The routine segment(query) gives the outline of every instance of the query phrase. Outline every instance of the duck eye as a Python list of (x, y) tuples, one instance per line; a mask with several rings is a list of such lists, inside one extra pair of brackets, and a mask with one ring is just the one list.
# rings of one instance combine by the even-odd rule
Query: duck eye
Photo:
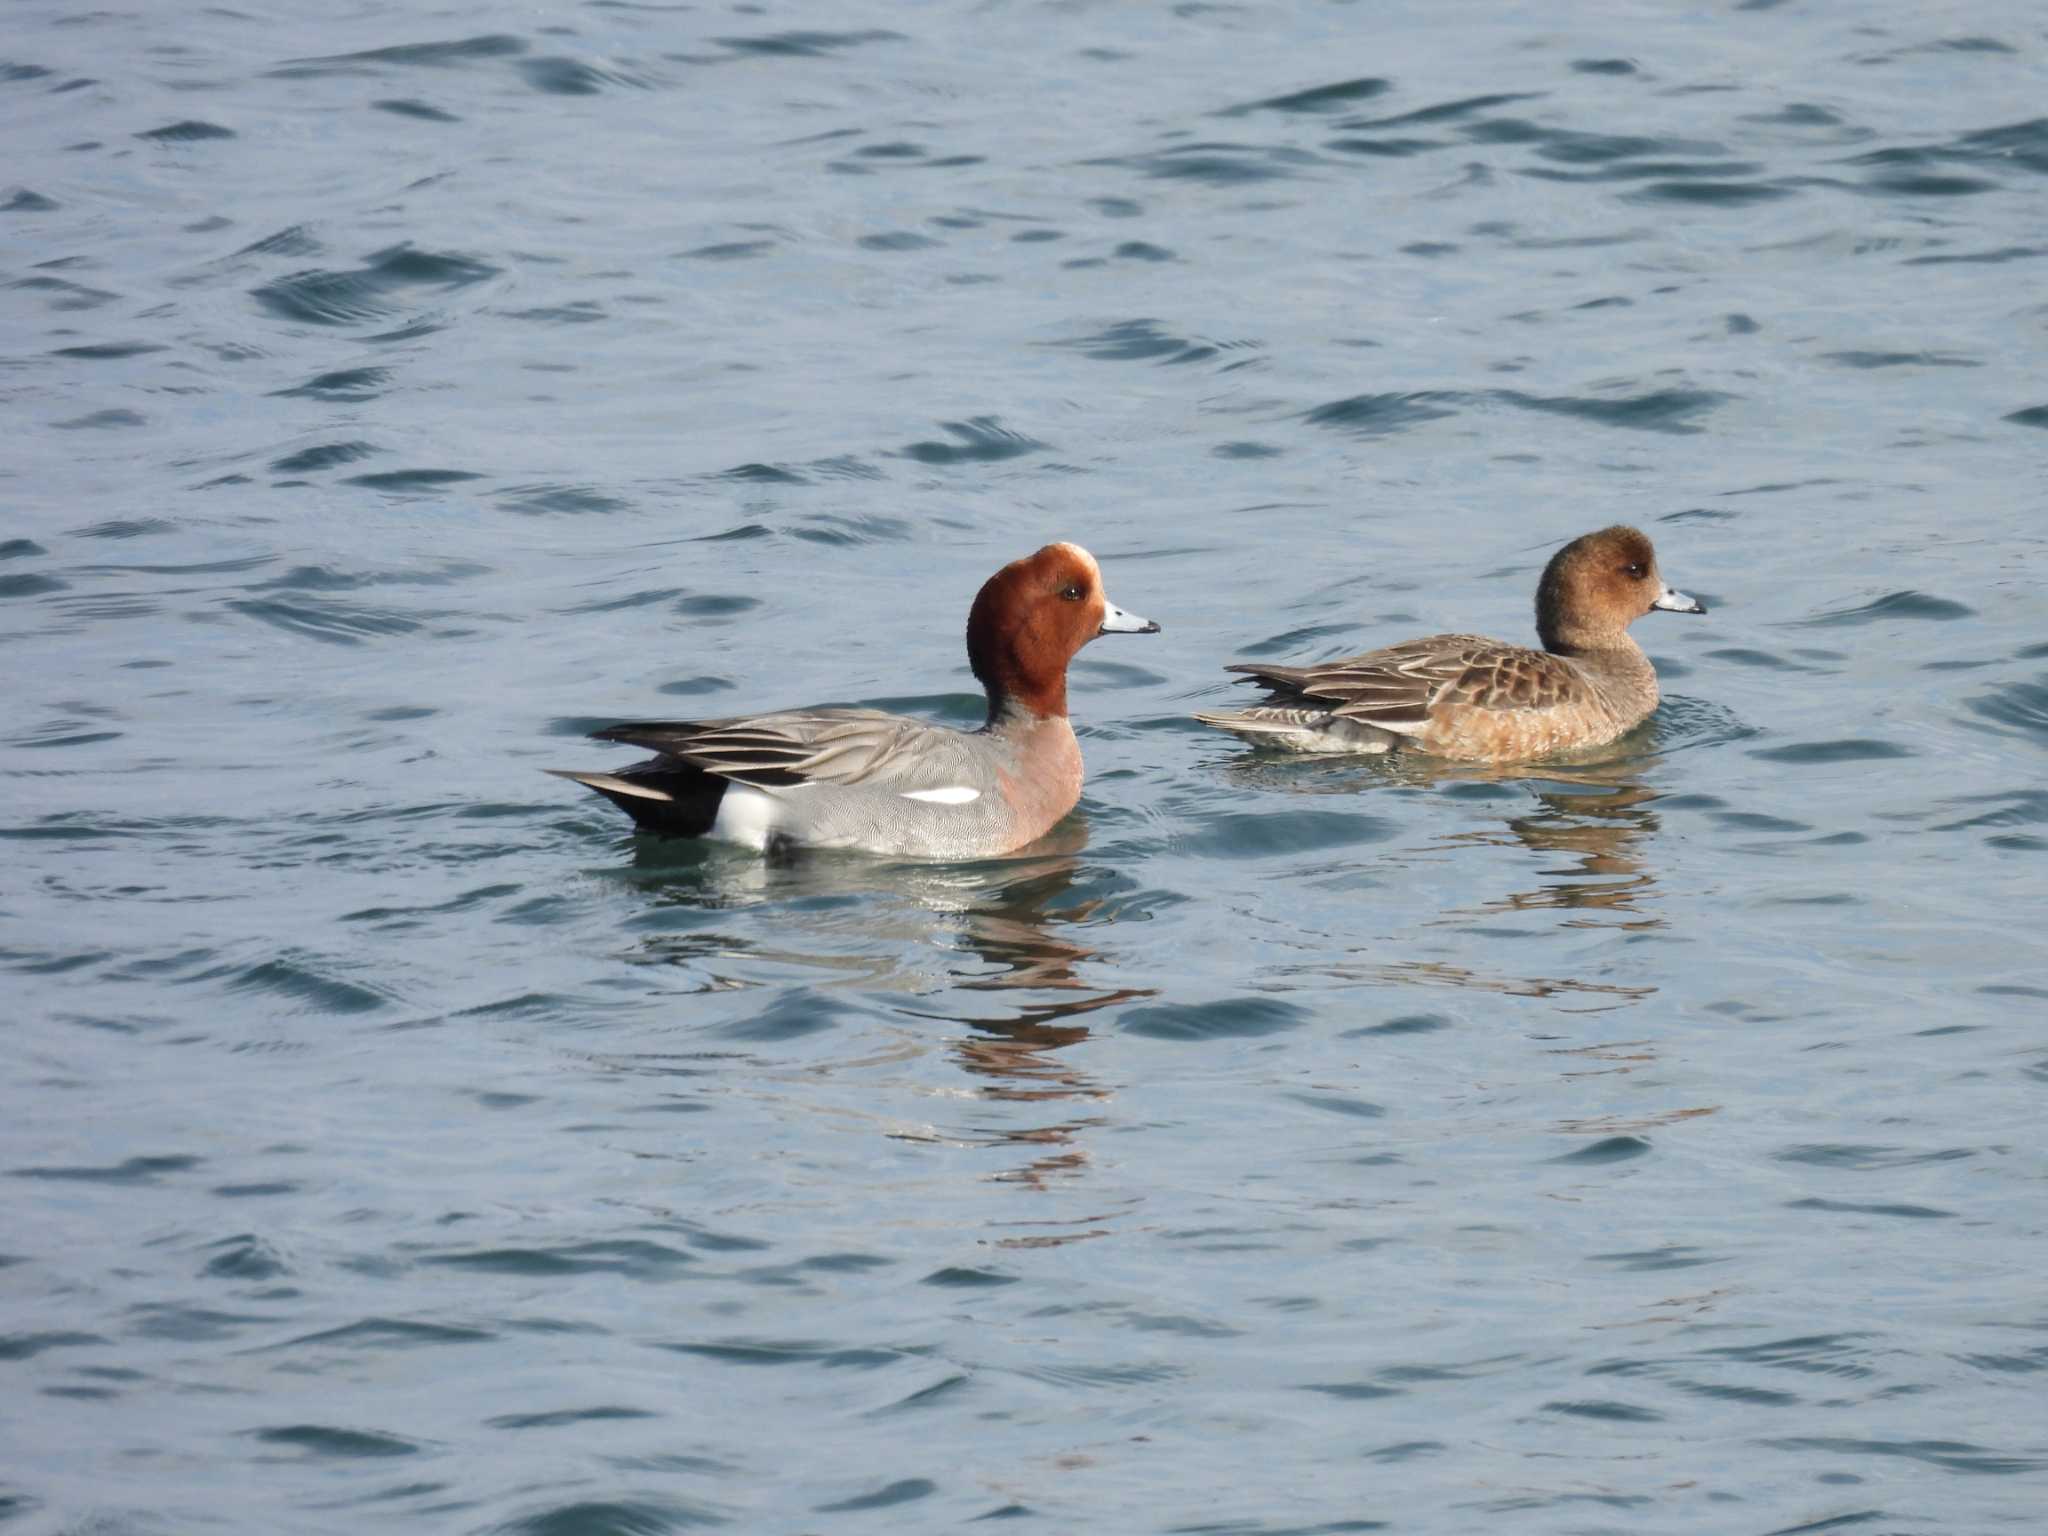
[(1082, 587), (1077, 583), (1069, 583), (1061, 589), (1059, 596), (1065, 601), (1081, 601), (1084, 595)]
[(1646, 566), (1640, 562), (1632, 562), (1625, 566), (1625, 574), (1634, 579), (1642, 579), (1646, 574)]

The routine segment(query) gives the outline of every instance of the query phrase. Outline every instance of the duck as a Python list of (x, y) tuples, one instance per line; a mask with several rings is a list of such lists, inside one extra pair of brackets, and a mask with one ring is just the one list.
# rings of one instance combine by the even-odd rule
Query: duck
[(593, 739), (651, 750), (653, 757), (613, 771), (545, 770), (594, 790), (628, 814), (641, 832), (734, 844), (767, 854), (799, 848), (847, 849), (892, 857), (963, 860), (1001, 856), (1036, 841), (1073, 810), (1083, 786), (1083, 756), (1068, 716), (1067, 671), (1073, 656), (1101, 634), (1158, 634), (1161, 626), (1109, 603), (1096, 558), (1077, 544), (1059, 541), (1004, 566), (980, 586), (965, 628), (968, 663), (986, 695), (987, 720), (971, 732), (870, 708), (810, 707), (709, 719), (620, 723), (592, 733)]
[(1616, 525), (1576, 537), (1551, 556), (1537, 584), (1535, 611), (1540, 650), (1472, 634), (1437, 634), (1334, 660), (1298, 667), (1246, 661), (1226, 667), (1269, 688), (1268, 703), (1244, 709), (1196, 712), (1194, 719), (1265, 748), (1306, 753), (1382, 753), (1412, 749), (1447, 759), (1496, 764), (1540, 759), (1606, 745), (1635, 728), (1655, 710), (1660, 698), (1654, 666), (1628, 631), (1631, 623), (1653, 611), (1705, 614), (1704, 604), (1664, 583), (1651, 540), (1635, 527)]

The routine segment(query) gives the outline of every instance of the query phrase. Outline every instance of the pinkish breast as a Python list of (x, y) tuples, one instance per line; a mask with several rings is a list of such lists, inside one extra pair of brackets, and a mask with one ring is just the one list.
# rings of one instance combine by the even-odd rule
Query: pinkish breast
[(1048, 832), (1078, 801), (1083, 781), (1083, 762), (1078, 742), (1065, 716), (1038, 719), (1009, 736), (1017, 752), (1015, 774), (997, 770), (999, 790), (1012, 813), (1016, 834), (1009, 847), (1023, 846)]

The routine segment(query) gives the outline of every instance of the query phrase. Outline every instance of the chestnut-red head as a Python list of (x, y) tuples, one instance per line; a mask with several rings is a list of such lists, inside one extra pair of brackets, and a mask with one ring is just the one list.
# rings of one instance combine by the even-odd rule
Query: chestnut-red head
[(1098, 563), (1085, 549), (1070, 543), (1055, 543), (1003, 567), (982, 586), (969, 613), (966, 645), (972, 670), (987, 691), (991, 724), (1007, 711), (1022, 710), (1040, 718), (1066, 715), (1066, 671), (1071, 658), (1093, 638), (1102, 633), (1157, 633), (1159, 624), (1119, 610), (1105, 598)]

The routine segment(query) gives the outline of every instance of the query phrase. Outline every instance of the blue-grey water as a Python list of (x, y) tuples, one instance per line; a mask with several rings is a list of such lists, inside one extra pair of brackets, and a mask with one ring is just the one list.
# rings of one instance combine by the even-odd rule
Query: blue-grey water
[[(2039, 1531), (2048, 1494), (2048, 1029), (2042, 910), (2048, 831), (2048, 20), (2034, 3), (1442, 4), (858, 3), (186, 6), (9, 0), (0, 44), (0, 1529), (19, 1533), (884, 1531), (1762, 1533)], [(638, 844), (602, 801), (537, 770), (626, 760), (579, 735), (610, 720), (846, 700), (977, 721), (960, 629), (982, 578), (1053, 537), (1096, 550), (1113, 600), (1166, 628), (1091, 646), (1073, 672), (1089, 789), (1048, 844), (993, 863), (926, 867)], [(1559, 541), (1615, 520), (1640, 523), (1710, 616), (1642, 622), (1667, 698), (1650, 726), (1592, 762), (1518, 773), (1259, 757), (1186, 717), (1236, 697), (1225, 660), (1326, 657), (1441, 627), (1527, 638), (1534, 573)]]

